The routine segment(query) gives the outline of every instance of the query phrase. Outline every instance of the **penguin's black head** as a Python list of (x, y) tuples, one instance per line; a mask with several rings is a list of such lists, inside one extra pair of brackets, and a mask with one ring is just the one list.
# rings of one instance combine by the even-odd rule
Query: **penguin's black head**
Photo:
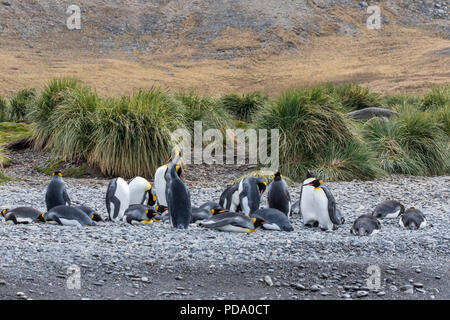
[(312, 171), (308, 170), (307, 169), (306, 178), (306, 179), (313, 178), (315, 178), (316, 177), (314, 173)]
[(9, 209), (4, 209), (1, 211), (1, 215), (5, 216), (7, 213)]
[(181, 180), (182, 178), (182, 167), (180, 165), (176, 165), (176, 171), (178, 175), (180, 178)]
[(52, 176), (57, 176), (62, 177), (62, 172), (60, 171), (56, 171), (52, 173)]
[(273, 177), (274, 181), (278, 181), (281, 180), (282, 176), (282, 175), (280, 172), (276, 172)]
[(260, 192), (261, 196), (263, 194), (266, 189), (267, 185), (267, 184), (263, 178), (258, 178), (257, 182), (258, 188)]
[(92, 213), (91, 213), (90, 217), (93, 221), (98, 222), (103, 222), (103, 221), (102, 217), (98, 214), (94, 212)]
[(35, 220), (35, 222), (45, 222), (45, 217), (44, 219), (45, 213), (42, 213), (42, 214), (38, 216)]
[(309, 183), (303, 186), (312, 186), (316, 188), (320, 187), (320, 186), (323, 182), (322, 180), (316, 179), (314, 180)]

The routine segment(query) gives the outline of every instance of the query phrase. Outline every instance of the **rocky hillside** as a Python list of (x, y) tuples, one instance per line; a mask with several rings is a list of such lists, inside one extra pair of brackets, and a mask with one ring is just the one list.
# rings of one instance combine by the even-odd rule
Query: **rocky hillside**
[[(122, 69), (149, 68), (146, 73), (156, 75), (151, 77), (136, 75), (125, 83), (125, 90), (156, 83), (178, 88), (187, 87), (185, 79), (193, 79), (188, 86), (201, 87), (207, 91), (260, 89), (273, 92), (268, 76), (275, 76), (282, 87), (309, 82), (336, 82), (353, 80), (368, 84), (381, 91), (391, 89), (391, 85), (380, 85), (376, 83), (378, 71), (356, 71), (350, 75), (326, 65), (309, 70), (311, 65), (318, 62), (306, 60), (314, 57), (331, 60), (341, 55), (346, 57), (344, 61), (365, 59), (367, 55), (364, 51), (382, 50), (385, 55), (397, 51), (395, 56), (382, 58), (384, 62), (397, 59), (417, 44), (425, 53), (420, 53), (421, 58), (407, 64), (427, 67), (430, 57), (424, 57), (430, 45), (439, 55), (435, 59), (448, 61), (450, 32), (449, 1), (419, 0), (360, 1), (350, 0), (294, 0), (290, 1), (268, 0), (224, 0), (220, 1), (156, 0), (149, 1), (135, 0), (80, 0), (75, 3), (81, 7), (82, 30), (71, 31), (66, 28), (67, 9), (74, 1), (36, 0), (9, 0), (0, 2), (0, 53), (15, 69), (0, 68), (2, 74), (18, 71), (16, 76), (7, 79), (5, 88), (0, 89), (0, 93), (7, 94), (27, 80), (33, 85), (40, 85), (42, 81), (35, 78), (48, 78), (55, 74), (74, 74), (73, 65), (85, 66), (100, 63), (89, 59), (115, 59), (102, 66), (102, 71), (110, 68), (109, 77), (120, 74), (112, 83), (124, 76)], [(366, 27), (367, 7), (375, 4), (380, 6), (382, 15), (381, 30), (370, 30)], [(448, 79), (448, 73), (429, 79), (422, 79), (420, 84), (402, 84), (398, 89), (415, 89)], [(112, 85), (98, 82), (105, 76), (95, 78), (92, 67), (84, 71), (77, 71), (75, 75), (106, 88)], [(299, 61), (306, 61), (306, 67), (296, 70), (291, 64), (298, 65)], [(260, 70), (248, 70), (257, 58)], [(11, 53), (17, 53), (18, 46), (22, 55), (11, 60)], [(42, 62), (39, 70), (31, 66), (37, 60)], [(288, 60), (293, 63), (279, 66), (278, 62)], [(306, 71), (308, 75), (302, 78), (295, 74)], [(328, 76), (310, 77), (327, 71)], [(118, 66), (119, 61), (134, 64)], [(341, 66), (340, 61), (332, 61), (331, 64)], [(54, 64), (64, 61), (64, 66)], [(216, 61), (213, 68), (210, 60)], [(31, 67), (23, 73), (29, 63)], [(397, 76), (402, 70), (394, 71)], [(354, 68), (359, 64), (351, 62)], [(322, 54), (334, 56), (326, 58)], [(207, 77), (199, 78), (199, 73)], [(230, 66), (229, 61), (237, 62)]]

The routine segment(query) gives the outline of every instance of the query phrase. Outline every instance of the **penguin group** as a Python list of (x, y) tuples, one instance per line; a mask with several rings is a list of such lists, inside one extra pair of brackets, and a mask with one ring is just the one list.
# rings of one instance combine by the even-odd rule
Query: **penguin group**
[[(120, 176), (110, 180), (106, 192), (105, 203), (108, 216), (107, 220), (113, 222), (125, 222), (133, 225), (167, 221), (176, 229), (187, 229), (192, 223), (204, 228), (232, 232), (253, 233), (257, 228), (289, 232), (294, 230), (290, 220), (296, 214), (302, 218), (304, 227), (317, 228), (331, 233), (346, 221), (329, 188), (308, 169), (305, 179), (301, 185), (299, 200), (292, 204), (288, 186), (280, 171), (274, 174), (270, 183), (261, 177), (244, 177), (237, 183), (226, 187), (217, 202), (209, 201), (197, 207), (192, 206), (190, 190), (183, 180), (183, 170), (184, 164), (180, 150), (173, 150), (168, 162), (157, 169), (154, 176), (154, 186), (145, 178), (138, 176), (127, 182)], [(52, 179), (47, 188), (45, 198), (47, 212), (42, 212), (31, 207), (20, 207), (13, 209), (3, 209), (0, 213), (6, 223), (22, 224), (38, 222), (71, 226), (92, 226), (104, 222), (100, 214), (85, 205), (73, 206), (60, 171), (52, 173)], [(354, 222), (350, 231), (353, 235), (366, 236), (378, 233), (382, 229), (380, 220), (399, 218), (399, 226), (413, 230), (424, 228), (427, 224), (424, 214), (415, 207), (406, 208), (397, 200), (386, 200), (377, 205), (371, 213), (361, 215)], [(261, 206), (263, 195), (267, 195), (267, 208)]]

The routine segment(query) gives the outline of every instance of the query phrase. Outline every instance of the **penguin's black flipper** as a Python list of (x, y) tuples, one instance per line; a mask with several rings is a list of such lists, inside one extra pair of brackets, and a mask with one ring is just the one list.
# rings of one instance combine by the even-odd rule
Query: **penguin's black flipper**
[(333, 223), (333, 224), (338, 225), (342, 224), (342, 222), (341, 218), (342, 218), (336, 208), (336, 202), (332, 194), (329, 190), (325, 185), (320, 186), (325, 193), (327, 197), (328, 201), (328, 211), (330, 219)]
[(63, 192), (63, 198), (67, 205), (70, 206), (71, 206), (71, 201), (68, 194), (66, 188)]

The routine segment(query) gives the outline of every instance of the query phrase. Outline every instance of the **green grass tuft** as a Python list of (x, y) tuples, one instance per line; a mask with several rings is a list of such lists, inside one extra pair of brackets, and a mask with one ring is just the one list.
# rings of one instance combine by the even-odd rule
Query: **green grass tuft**
[(18, 121), (27, 120), (29, 111), (34, 101), (36, 94), (36, 89), (22, 89), (14, 96), (10, 98), (9, 103), (9, 111), (8, 109), (9, 116), (9, 120), (17, 122)]
[(64, 92), (70, 89), (75, 89), (80, 86), (79, 80), (68, 78), (62, 78), (60, 79), (54, 79), (50, 81), (36, 99), (34, 106), (32, 107), (28, 116), (29, 119), (34, 122), (34, 146), (36, 150), (45, 149), (50, 149), (47, 145), (49, 139), (53, 133), (55, 128), (58, 124), (52, 122), (50, 117), (58, 106), (63, 102)]
[(422, 110), (428, 110), (432, 108), (446, 107), (450, 106), (450, 84), (446, 84), (448, 85), (436, 86), (432, 87), (431, 91), (424, 96), (420, 106)]
[(1, 95), (0, 98), (0, 122), (8, 121), (9, 120), (8, 109), (7, 102)]
[(365, 88), (355, 84), (346, 84), (336, 87), (328, 87), (331, 92), (332, 92), (340, 99), (343, 106), (347, 111), (353, 111), (362, 109), (370, 107), (381, 107), (381, 99), (379, 95), (371, 92), (368, 88)]
[(236, 94), (226, 94), (222, 96), (219, 100), (218, 105), (226, 110), (231, 114), (238, 120), (247, 122), (251, 122), (255, 113), (261, 108), (265, 106), (269, 101), (267, 96), (259, 92), (252, 92), (254, 93), (240, 95)]
[(132, 96), (118, 99), (108, 99), (98, 110), (96, 118), (95, 129), (92, 136), (94, 147), (88, 158), (89, 163), (98, 166), (104, 175), (111, 176), (121, 176), (125, 178), (129, 178), (139, 175), (152, 178), (157, 167), (166, 162), (170, 155), (171, 147), (171, 132), (179, 128), (185, 128), (185, 123), (182, 104), (165, 91), (157, 88), (152, 88), (148, 90), (141, 90)]

